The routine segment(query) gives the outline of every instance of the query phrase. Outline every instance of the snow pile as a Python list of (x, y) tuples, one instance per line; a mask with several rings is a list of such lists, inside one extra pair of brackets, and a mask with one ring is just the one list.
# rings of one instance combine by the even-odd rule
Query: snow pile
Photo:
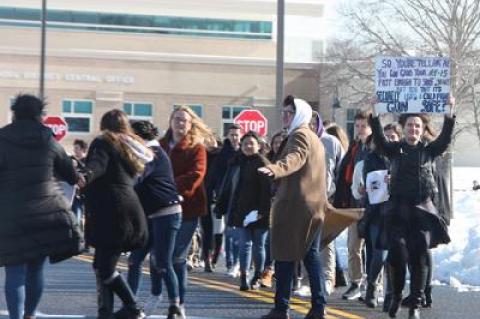
[(434, 250), (434, 279), (438, 280), (462, 291), (469, 290), (475, 290), (480, 291), (480, 191), (472, 191), (472, 183), (474, 179), (480, 180), (480, 168), (454, 168), (454, 218), (451, 222), (449, 229), (450, 236), (452, 241), (449, 245), (441, 246)]

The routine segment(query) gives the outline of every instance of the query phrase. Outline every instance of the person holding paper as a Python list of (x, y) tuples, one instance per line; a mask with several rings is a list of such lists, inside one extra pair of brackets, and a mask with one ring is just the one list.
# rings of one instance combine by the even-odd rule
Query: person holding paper
[[(372, 151), (365, 157), (362, 173), (365, 187), (366, 197), (366, 209), (365, 214), (358, 226), (361, 233), (364, 233), (367, 243), (367, 255), (370, 256), (370, 261), (367, 266), (367, 289), (365, 298), (365, 302), (368, 307), (375, 308), (377, 305), (377, 295), (376, 297), (378, 279), (381, 272), (387, 256), (387, 251), (378, 247), (378, 242), (383, 229), (385, 209), (389, 198), (388, 185), (388, 177), (390, 164), (387, 158), (378, 152), (373, 142), (371, 146)], [(392, 123), (384, 126), (383, 131), (385, 136), (388, 141), (399, 141), (402, 135), (399, 124)], [(391, 294), (388, 288), (383, 305), (388, 305), (391, 298)]]
[(422, 141), (427, 121), (424, 114), (403, 114), (400, 122), (403, 128), (404, 138), (397, 142), (388, 142), (384, 136), (379, 118), (373, 105), (374, 115), (371, 120), (375, 145), (390, 159), (391, 165), (390, 198), (392, 209), (386, 216), (387, 220), (388, 247), (389, 251), (387, 262), (391, 279), (393, 294), (389, 310), (389, 316), (395, 318), (402, 300), (402, 293), (405, 283), (406, 267), (408, 261), (411, 272), (411, 292), (413, 299), (409, 309), (409, 319), (415, 319), (420, 318), (420, 306), (424, 288), (426, 283), (428, 270), (427, 261), (429, 248), (433, 248), (440, 244), (447, 244), (450, 240), (445, 222), (439, 217), (438, 212), (432, 201), (436, 187), (432, 171), (432, 164), (436, 157), (440, 156), (448, 147), (451, 142), (455, 120), (454, 112), (454, 99), (450, 96), (451, 114), (445, 116), (441, 134), (434, 140), (428, 143)]
[[(227, 172), (228, 179), (224, 181), (224, 185), (217, 201), (217, 212), (229, 211), (227, 225), (235, 228), (239, 231), (240, 277), (240, 290), (257, 289), (264, 269), (265, 257), (265, 244), (268, 231), (270, 214), (271, 190), (270, 179), (258, 173), (259, 168), (269, 164), (268, 160), (259, 154), (260, 142), (258, 135), (251, 130), (241, 138), (241, 153), (234, 158)], [(255, 272), (250, 282), (247, 281), (247, 272), (250, 266), (252, 247), (255, 267)]]

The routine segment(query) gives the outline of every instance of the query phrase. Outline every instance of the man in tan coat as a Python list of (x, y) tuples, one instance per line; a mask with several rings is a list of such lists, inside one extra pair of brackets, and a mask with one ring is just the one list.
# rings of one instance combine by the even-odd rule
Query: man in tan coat
[(271, 214), (271, 249), (272, 257), (275, 261), (276, 284), (275, 307), (261, 319), (289, 319), (288, 310), (295, 262), (303, 261), (309, 275), (312, 298), (312, 308), (304, 319), (317, 319), (324, 318), (326, 300), (324, 293), (324, 281), (322, 275), (319, 250), (321, 233), (326, 210), (328, 206), (326, 191), (325, 157), (324, 148), (317, 136), (310, 129), (308, 125), (312, 116), (311, 106), (303, 100), (289, 96), (284, 100), (283, 119), (284, 124), (288, 129), (288, 137), (280, 152), (278, 162), (259, 169), (260, 173), (273, 177), (278, 182), (278, 187), (273, 204)]

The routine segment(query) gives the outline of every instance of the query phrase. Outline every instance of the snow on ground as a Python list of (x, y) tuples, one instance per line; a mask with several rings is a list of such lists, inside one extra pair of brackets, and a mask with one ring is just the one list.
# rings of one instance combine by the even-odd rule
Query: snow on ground
[[(480, 168), (472, 167), (455, 167), (453, 172), (454, 184), (454, 217), (449, 228), (449, 232), (452, 240), (450, 244), (440, 246), (433, 251), (434, 261), (434, 269), (433, 278), (435, 284), (447, 284), (461, 291), (480, 291), (480, 190), (476, 191), (472, 191), (473, 180), (480, 181)], [(347, 237), (345, 230), (336, 240), (337, 249), (340, 255), (341, 263), (342, 267), (347, 268), (348, 264), (347, 259), (347, 247), (346, 243)]]

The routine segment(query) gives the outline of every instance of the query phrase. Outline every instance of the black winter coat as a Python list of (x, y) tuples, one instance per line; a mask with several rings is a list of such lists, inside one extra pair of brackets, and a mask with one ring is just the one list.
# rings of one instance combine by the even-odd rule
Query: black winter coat
[(405, 140), (398, 142), (387, 142), (385, 138), (379, 118), (375, 117), (371, 118), (373, 136), (376, 147), (390, 159), (390, 167), (391, 173), (389, 210), (385, 220), (385, 232), (390, 239), (381, 246), (387, 246), (392, 237), (400, 237), (409, 238), (420, 245), (425, 244), (426, 248), (433, 248), (440, 244), (450, 242), (446, 223), (440, 216), (432, 201), (436, 192), (437, 188), (432, 171), (432, 164), (436, 157), (440, 156), (448, 147), (452, 136), (455, 119), (446, 115), (441, 133), (435, 140), (428, 144), (421, 142), (414, 146), (409, 145)]
[(60, 145), (54, 140), (52, 131), (36, 120), (18, 120), (0, 129), (0, 266), (21, 264), (42, 257), (50, 256), (50, 262), (56, 262), (80, 253), (82, 238), (75, 218), (67, 202), (54, 178), (55, 175), (71, 184), (75, 184), (78, 179), (71, 160)]
[(86, 161), (87, 177), (87, 186), (85, 190), (85, 203), (87, 220), (86, 227), (86, 238), (89, 245), (117, 251), (130, 251), (145, 246), (148, 239), (147, 221), (141, 203), (134, 189), (135, 176), (131, 175), (125, 160), (117, 150), (103, 137), (97, 137), (90, 146)]
[[(246, 216), (253, 210), (258, 210), (258, 214), (262, 217), (256, 222), (252, 223), (247, 227), (268, 228), (269, 226), (271, 199), (271, 183), (269, 178), (263, 175), (258, 173), (258, 169), (271, 163), (259, 153), (248, 157), (241, 153), (234, 158), (227, 171), (218, 197), (216, 211), (227, 214), (227, 225), (234, 227), (244, 227), (243, 222)], [(238, 172), (238, 176), (234, 178), (235, 172)]]

